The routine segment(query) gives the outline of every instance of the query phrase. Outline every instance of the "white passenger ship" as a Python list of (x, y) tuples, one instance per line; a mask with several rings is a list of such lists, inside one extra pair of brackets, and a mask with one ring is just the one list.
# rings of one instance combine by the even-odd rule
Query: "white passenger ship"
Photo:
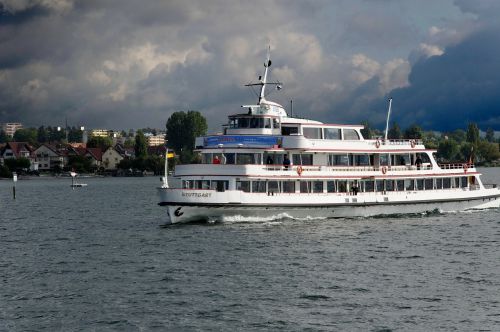
[(230, 218), (242, 220), (246, 219), (283, 217), (304, 218), (361, 217), (407, 213), (420, 213), (428, 211), (460, 211), (472, 209), (498, 208), (500, 204), (500, 190), (494, 185), (484, 185), (480, 178), (480, 174), (472, 163), (448, 164), (438, 164), (433, 155), (437, 151), (425, 148), (421, 140), (364, 139), (362, 133), (363, 125), (349, 125), (327, 124), (316, 121), (289, 116), (282, 106), (265, 98), (266, 87), (272, 84), (279, 88), (279, 83), (266, 82), (271, 61), (268, 56), (263, 77), (256, 83), (247, 86), (260, 86), (260, 96), (257, 104), (243, 106), (245, 113), (231, 115), (221, 134), (196, 138), (196, 150), (200, 155), (201, 164), (177, 165), (173, 176), (179, 181), (177, 187), (170, 187), (165, 176), (159, 189), (160, 205), (167, 208), (170, 223), (176, 223), (200, 220), (221, 221)]

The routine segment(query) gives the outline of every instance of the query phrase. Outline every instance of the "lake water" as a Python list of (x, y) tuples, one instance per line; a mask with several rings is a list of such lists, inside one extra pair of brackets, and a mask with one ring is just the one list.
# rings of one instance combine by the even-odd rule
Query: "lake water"
[[(468, 213), (435, 214), (406, 217), (325, 220), (317, 221), (282, 220), (271, 222), (197, 224), (163, 227), (166, 211), (158, 206), (155, 186), (160, 185), (159, 177), (149, 178), (91, 178), (82, 180), (89, 187), (70, 190), (71, 179), (44, 179), (17, 181), (17, 200), (12, 199), (12, 181), (0, 181), (0, 331), (197, 331), (241, 330), (326, 331), (500, 331), (500, 210), (491, 210)], [(500, 168), (483, 169), (483, 182), (500, 184)]]

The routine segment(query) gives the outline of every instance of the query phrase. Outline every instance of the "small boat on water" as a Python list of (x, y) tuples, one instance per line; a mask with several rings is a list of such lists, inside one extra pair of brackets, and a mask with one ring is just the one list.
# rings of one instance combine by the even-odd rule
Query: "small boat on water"
[(266, 87), (271, 85), (280, 88), (280, 82), (267, 82), (271, 61), (268, 53), (264, 74), (257, 82), (246, 86), (261, 88), (257, 105), (243, 105), (244, 112), (230, 115), (228, 123), (223, 126), (223, 133), (196, 138), (196, 150), (200, 155), (201, 164), (186, 164), (176, 166), (174, 176), (179, 185), (170, 188), (165, 175), (162, 186), (158, 188), (160, 199), (159, 205), (167, 208), (168, 223), (179, 223), (200, 220), (212, 221), (234, 219), (238, 220), (279, 217), (306, 218), (363, 217), (407, 213), (421, 213), (429, 211), (461, 211), (475, 209), (498, 208), (500, 204), (500, 189), (495, 185), (483, 184), (480, 175), (472, 161), (453, 164), (438, 164), (434, 156), (435, 150), (426, 148), (420, 139), (401, 139), (393, 140), (385, 138), (367, 139), (362, 136), (363, 125), (326, 124), (318, 121), (294, 117), (286, 112), (282, 105), (265, 99)]
[(75, 172), (70, 172), (71, 178), (72, 178), (72, 182), (70, 186), (74, 189), (74, 188), (85, 187), (88, 185), (84, 183), (81, 183), (77, 182), (76, 177), (77, 177), (77, 173)]

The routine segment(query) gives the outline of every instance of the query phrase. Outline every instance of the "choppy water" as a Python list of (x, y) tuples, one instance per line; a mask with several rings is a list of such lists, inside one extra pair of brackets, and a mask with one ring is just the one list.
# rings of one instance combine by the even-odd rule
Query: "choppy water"
[[(161, 228), (165, 211), (158, 206), (154, 187), (160, 184), (158, 178), (107, 178), (85, 180), (90, 186), (76, 190), (69, 189), (70, 180), (38, 179), (17, 182), (17, 200), (11, 198), (12, 181), (0, 181), (0, 331), (126, 331), (207, 330), (362, 331), (445, 331), (500, 330), (500, 211), (492, 210), (470, 213), (437, 214), (406, 217), (309, 221), (283, 220), (271, 222), (238, 222), (219, 224), (195, 224)], [(500, 169), (485, 169), (487, 182), (500, 183)]]

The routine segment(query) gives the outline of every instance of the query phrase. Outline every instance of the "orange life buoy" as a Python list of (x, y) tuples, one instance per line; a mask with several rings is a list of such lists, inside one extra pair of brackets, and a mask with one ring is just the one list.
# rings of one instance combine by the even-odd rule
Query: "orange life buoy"
[(301, 175), (303, 171), (303, 170), (302, 166), (298, 166), (297, 169), (297, 173), (300, 177)]
[(387, 168), (388, 167), (384, 166), (381, 168), (381, 172), (384, 174), (388, 173), (387, 172)]
[(380, 141), (377, 139), (375, 143), (376, 148), (379, 148), (380, 146)]
[(464, 173), (466, 173), (468, 169), (468, 164), (466, 163), (463, 164)]
[(410, 143), (411, 147), (414, 148), (415, 148), (416, 144), (416, 141), (415, 140), (411, 140)]

